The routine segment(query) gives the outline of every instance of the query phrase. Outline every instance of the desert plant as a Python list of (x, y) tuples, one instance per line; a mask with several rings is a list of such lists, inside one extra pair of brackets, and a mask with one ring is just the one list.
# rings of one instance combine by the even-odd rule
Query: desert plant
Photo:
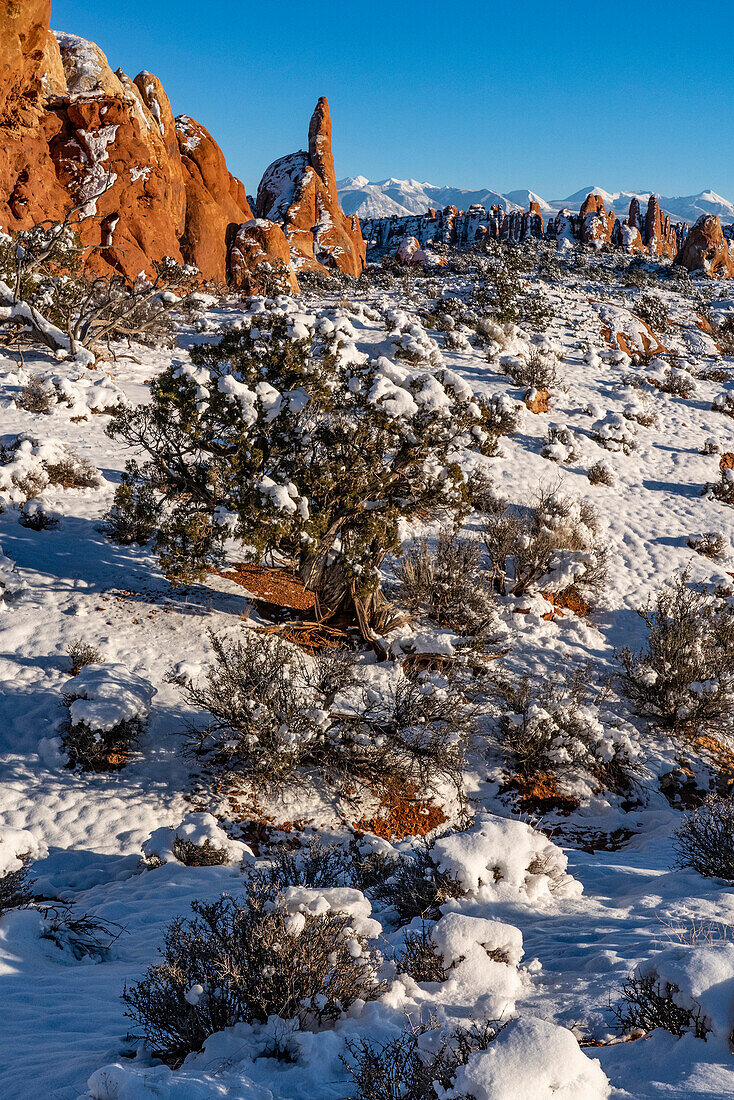
[(395, 954), (395, 961), (398, 973), (408, 973), (416, 982), (444, 982), (448, 976), (443, 959), (438, 953), (429, 928), (422, 921), (420, 930), (409, 930), (404, 933), (403, 947)]
[(101, 655), (98, 648), (92, 644), (77, 636), (68, 644), (66, 652), (71, 664), (71, 670), (72, 676), (76, 676), (86, 665), (98, 663), (101, 659)]
[[(379, 567), (386, 554), (398, 547), (398, 520), (464, 506), (465, 486), (453, 456), (460, 445), (491, 455), (497, 447), (488, 404), (453, 373), (407, 374), (383, 358), (367, 361), (349, 351), (344, 321), (330, 333), (292, 320), (279, 309), (225, 335), (220, 342), (191, 349), (192, 364), (168, 369), (152, 384), (152, 403), (121, 412), (110, 425), (110, 434), (147, 453), (148, 463), (131, 472), (128, 492), (153, 492), (159, 503), (155, 543), (166, 574), (178, 581), (199, 577), (217, 557), (223, 538), (235, 535), (261, 552), (276, 548), (295, 559), (302, 583), (317, 594), (321, 616), (334, 615), (340, 608), (355, 615), (366, 637), (375, 640), (374, 628), (384, 627), (390, 616), (380, 585)], [(420, 400), (427, 387), (443, 394), (442, 402)]]
[(700, 1005), (690, 1008), (677, 1003), (676, 996), (679, 992), (678, 987), (660, 979), (654, 972), (646, 975), (633, 974), (624, 981), (619, 1003), (612, 1007), (618, 1032), (623, 1035), (636, 1030), (648, 1032), (660, 1027), (679, 1037), (691, 1032), (698, 1038), (705, 1040), (710, 1030)]
[(226, 849), (215, 846), (208, 838), (201, 844), (195, 843), (188, 838), (176, 836), (172, 844), (172, 850), (176, 860), (186, 866), (217, 866), (226, 864), (229, 860), (229, 854)]
[(153, 488), (140, 482), (131, 463), (115, 493), (114, 502), (104, 517), (101, 529), (111, 540), (123, 545), (135, 543), (142, 545), (149, 541), (156, 533), (159, 511), (158, 502)]
[(0, 917), (6, 911), (27, 906), (33, 899), (33, 892), (32, 888), (35, 880), (30, 876), (29, 859), (27, 855), (19, 857), (23, 864), (18, 868), (0, 876)]
[(615, 480), (614, 473), (606, 461), (600, 460), (593, 464), (588, 470), (587, 475), (589, 482), (593, 485), (601, 485), (610, 486), (614, 484)]
[(503, 710), (498, 721), (502, 748), (509, 756), (512, 768), (527, 778), (546, 772), (555, 775), (581, 770), (589, 772), (605, 788), (620, 791), (629, 789), (635, 769), (635, 751), (626, 731), (603, 721), (603, 707), (608, 692), (606, 686), (595, 683), (590, 665), (584, 665), (570, 671), (540, 678), (506, 676), (498, 680), (497, 689)]
[(606, 551), (601, 543), (597, 513), (590, 503), (563, 496), (557, 492), (541, 489), (534, 505), (523, 510), (507, 507), (504, 511), (486, 515), (483, 537), (492, 568), (495, 587), (501, 593), (523, 594), (534, 583), (557, 595), (575, 593), (585, 602), (594, 598), (604, 586), (606, 574)]
[(478, 540), (460, 538), (455, 531), (444, 529), (439, 535), (434, 551), (426, 538), (421, 539), (404, 553), (397, 570), (402, 596), (413, 610), (423, 610), (432, 619), (444, 625), (448, 625), (462, 633), (476, 634), (487, 629), (493, 618), (493, 589), (481, 567), (482, 543)]
[(544, 457), (552, 461), (563, 463), (573, 463), (580, 457), (580, 440), (574, 431), (566, 426), (550, 425), (547, 432), (545, 444), (541, 452)]
[(239, 901), (225, 895), (211, 903), (192, 902), (193, 917), (176, 919), (166, 930), (161, 962), (150, 966), (142, 979), (122, 992), (127, 1015), (136, 1022), (157, 1054), (178, 1065), (189, 1052), (200, 1050), (209, 1035), (240, 1022), (263, 1023), (271, 1016), (298, 1021), (300, 1027), (323, 1026), (336, 1019), (357, 1000), (368, 1001), (380, 996), (386, 987), (377, 979), (381, 958), (353, 928), (350, 914), (338, 912), (291, 914), (273, 886), (251, 880), (245, 897)]
[(716, 557), (722, 554), (725, 548), (725, 542), (723, 537), (720, 533), (714, 532), (705, 532), (700, 535), (690, 536), (687, 542), (688, 546), (696, 552), (707, 557)]
[(731, 798), (710, 794), (702, 805), (686, 816), (676, 831), (674, 845), (678, 866), (692, 868), (704, 876), (734, 881), (734, 803)]
[(373, 884), (372, 894), (394, 910), (401, 924), (407, 924), (416, 918), (436, 920), (440, 915), (440, 906), (452, 898), (462, 897), (465, 892), (459, 880), (449, 873), (441, 870), (432, 858), (432, 842), (423, 842), (415, 849), (401, 855), (390, 864), (388, 876), (381, 882)]
[(690, 573), (686, 570), (661, 587), (654, 600), (650, 600), (639, 612), (649, 630), (646, 647), (636, 654), (626, 647), (618, 654), (622, 665), (621, 681), (623, 689), (639, 713), (664, 727), (679, 730), (717, 730), (730, 727), (734, 708), (734, 610), (701, 587), (690, 584)]
[(656, 294), (644, 293), (638, 300), (635, 306), (635, 311), (651, 328), (656, 333), (663, 333), (668, 330), (670, 323), (670, 316), (664, 300)]
[(349, 1095), (348, 1100), (436, 1100), (447, 1095), (459, 1067), (466, 1064), (471, 1054), (487, 1049), (507, 1023), (499, 1021), (475, 1021), (448, 1034), (440, 1031), (437, 1019), (431, 1017), (417, 1024), (409, 1019), (404, 1031), (392, 1040), (382, 1043), (366, 1039), (347, 1041), (348, 1056), (342, 1060), (352, 1076), (356, 1091)]
[(713, 411), (717, 411), (734, 418), (734, 391), (724, 391), (715, 397), (711, 407)]
[(48, 415), (56, 402), (56, 396), (53, 388), (38, 377), (33, 377), (22, 389), (16, 401), (17, 406), (28, 412)]

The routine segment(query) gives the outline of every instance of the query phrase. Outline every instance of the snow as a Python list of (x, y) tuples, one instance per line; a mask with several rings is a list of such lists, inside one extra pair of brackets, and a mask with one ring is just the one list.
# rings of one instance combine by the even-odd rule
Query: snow
[[(254, 804), (242, 790), (211, 797), (206, 775), (181, 754), (181, 732), (205, 716), (183, 700), (169, 673), (198, 676), (213, 658), (207, 628), (235, 633), (269, 624), (240, 587), (216, 573), (183, 590), (167, 586), (150, 545), (119, 546), (99, 530), (129, 454), (106, 435), (107, 409), (147, 400), (149, 380), (170, 366), (207, 396), (212, 377), (192, 364), (186, 348), (244, 320), (242, 305), (203, 302), (207, 332), (184, 331), (174, 349), (134, 348), (139, 361), (120, 358), (103, 373), (37, 350), (0, 350), (0, 443), (22, 442), (1, 472), (4, 510), (0, 515), (0, 678), (0, 866), (12, 870), (28, 851), (38, 894), (124, 926), (125, 931), (102, 960), (79, 960), (46, 937), (39, 907), (0, 917), (0, 970), (4, 1015), (0, 1078), (7, 1100), (215, 1100), (343, 1100), (353, 1088), (341, 1060), (347, 1040), (390, 1041), (412, 1019), (435, 1013), (447, 1029), (494, 1012), (508, 1026), (460, 1071), (446, 1100), (468, 1094), (475, 1100), (707, 1100), (732, 1095), (729, 1037), (734, 990), (734, 888), (675, 867), (671, 839), (681, 817), (661, 793), (659, 779), (687, 757), (702, 787), (712, 778), (700, 758), (662, 734), (650, 734), (615, 691), (587, 716), (604, 752), (629, 735), (640, 765), (629, 801), (575, 774), (562, 781), (563, 792), (578, 797), (578, 810), (524, 821), (497, 761), (477, 750), (467, 769), (469, 821), (454, 815), (432, 834), (432, 858), (464, 888), (424, 924), (447, 969), (445, 981), (424, 983), (396, 973), (392, 959), (405, 937), (389, 907), (354, 886), (289, 888), (285, 900), (295, 930), (306, 912), (341, 912), (384, 958), (388, 992), (321, 1030), (294, 1034), (292, 1063), (266, 1056), (282, 1024), (238, 1025), (211, 1036), (203, 1050), (172, 1071), (131, 1040), (119, 993), (156, 961), (167, 924), (188, 913), (191, 900), (241, 895), (262, 833), (293, 845), (311, 830), (346, 845), (354, 821), (377, 812), (377, 799), (355, 808), (313, 784)], [(547, 683), (556, 671), (592, 660), (606, 677), (616, 670), (614, 649), (642, 646), (646, 630), (636, 610), (676, 571), (690, 565), (693, 580), (730, 587), (734, 561), (730, 543), (717, 561), (693, 553), (687, 541), (696, 531), (731, 531), (731, 511), (701, 491), (719, 475), (720, 452), (734, 451), (734, 421), (711, 406), (733, 383), (700, 378), (688, 399), (661, 392), (644, 379), (662, 377), (663, 364), (635, 368), (602, 334), (602, 307), (615, 335), (634, 332), (635, 291), (607, 281), (603, 291), (588, 272), (576, 272), (561, 285), (543, 284), (556, 312), (546, 339), (560, 351), (551, 414), (524, 413), (521, 425), (487, 464), (497, 494), (522, 507), (561, 477), (564, 492), (596, 506), (609, 561), (609, 585), (590, 616), (553, 615), (539, 591), (497, 600), (508, 666)], [(350, 309), (335, 300), (280, 303), (293, 330), (344, 334), (344, 361), (379, 363), (377, 402), (406, 417), (424, 401), (439, 409), (463, 388), (515, 408), (525, 393), (502, 368), (503, 355), (528, 361), (532, 335), (519, 326), (487, 325), (487, 344), (450, 349), (399, 286), (387, 291), (349, 287)], [(700, 1005), (713, 1029), (707, 1041), (658, 1031), (635, 1041), (580, 1048), (578, 1039), (610, 1040), (609, 1003), (635, 970), (676, 984), (684, 1001)], [(67, 720), (64, 693), (78, 694), (71, 717), (104, 729), (130, 715), (148, 718), (138, 751), (116, 774), (80, 773), (67, 768), (59, 737)], [(398, 628), (385, 640), (395, 662), (362, 655), (363, 671), (378, 700), (394, 683), (404, 654), (460, 659), (466, 641), (450, 627), (421, 620)], [(23, 501), (11, 474), (37, 471), (64, 451), (72, 450), (101, 472), (99, 484), (81, 491), (48, 484), (31, 497), (62, 517), (58, 528), (36, 533), (18, 522)], [(694, 368), (731, 368), (733, 360), (700, 341), (691, 302), (662, 280), (660, 292), (675, 319), (664, 344)], [(287, 396), (264, 384), (252, 390), (226, 375), (224, 391), (246, 414), (276, 422)], [(176, 837), (225, 849), (229, 861), (218, 866), (185, 866), (173, 856)], [(17, 400), (33, 376), (47, 381), (57, 396), (47, 414), (30, 414)], [(573, 431), (581, 451), (551, 464), (542, 454), (550, 424)], [(70, 680), (67, 646), (78, 637), (98, 647), (102, 659)], [(264, 482), (267, 505), (304, 506), (298, 487)], [(557, 561), (548, 585), (565, 583), (582, 563), (575, 550)], [(394, 856), (415, 852), (418, 841), (361, 840)], [(442, 518), (401, 529), (402, 537), (436, 539)], [(590, 485), (586, 471), (601, 459), (614, 473), (613, 485)], [(717, 928), (714, 944), (691, 933), (692, 920)], [(262, 299), (248, 313), (266, 325), (270, 307)], [(447, 297), (464, 290), (460, 275), (447, 275)], [(466, 533), (480, 534), (475, 514), (466, 518)], [(637, 419), (649, 407), (656, 415), (648, 425)], [(227, 549), (235, 561), (244, 553), (234, 542)], [(203, 995), (190, 983), (187, 1002)], [(226, 508), (217, 519), (232, 529)]]
[(63, 694), (70, 699), (69, 712), (72, 726), (83, 724), (94, 730), (106, 732), (125, 722), (135, 719), (146, 720), (156, 689), (147, 681), (121, 664), (109, 662), (87, 665), (76, 675), (63, 685)]

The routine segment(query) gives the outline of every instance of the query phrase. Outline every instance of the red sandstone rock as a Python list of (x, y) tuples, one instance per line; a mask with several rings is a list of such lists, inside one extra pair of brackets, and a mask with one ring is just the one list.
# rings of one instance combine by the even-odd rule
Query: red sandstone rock
[(580, 223), (581, 239), (583, 243), (590, 243), (600, 247), (605, 243), (610, 243), (615, 222), (614, 211), (610, 210), (607, 214), (602, 196), (592, 193), (587, 196), (580, 210)]
[(279, 225), (264, 219), (251, 219), (239, 226), (230, 251), (230, 271), (232, 284), (249, 294), (257, 293), (260, 288), (257, 269), (262, 264), (268, 263), (272, 266), (283, 265), (287, 270), (288, 282), (293, 293), (299, 293), (299, 286), (291, 264), (290, 248), (284, 233)]
[(734, 277), (734, 257), (730, 249), (730, 243), (724, 236), (718, 215), (703, 215), (695, 224), (689, 233), (674, 261), (690, 271), (702, 271), (711, 277), (726, 278)]
[(288, 240), (296, 267), (311, 269), (332, 266), (348, 274), (359, 276), (364, 268), (366, 252), (358, 218), (346, 216), (339, 206), (331, 142), (332, 128), (327, 99), (321, 96), (310, 122), (308, 152), (302, 151), (279, 158), (268, 167), (259, 185), (256, 204), (257, 217), (280, 223)]

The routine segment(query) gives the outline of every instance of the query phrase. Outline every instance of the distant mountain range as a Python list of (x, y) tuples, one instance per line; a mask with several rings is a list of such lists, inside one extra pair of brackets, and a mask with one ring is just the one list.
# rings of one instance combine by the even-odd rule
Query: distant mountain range
[[(464, 210), (476, 202), (488, 207), (498, 203), (508, 211), (525, 210), (531, 201), (537, 201), (545, 217), (565, 208), (577, 212), (590, 191), (601, 195), (608, 209), (613, 207), (618, 216), (626, 216), (632, 198), (637, 197), (644, 209), (651, 191), (609, 192), (599, 187), (582, 188), (566, 198), (547, 201), (531, 191), (522, 189), (503, 194), (490, 189), (471, 190), (446, 186), (441, 187), (411, 179), (401, 180), (392, 178), (373, 182), (362, 176), (345, 178), (337, 182), (340, 203), (346, 215), (356, 214), (362, 218), (422, 214), (428, 209), (454, 205)], [(662, 209), (671, 215), (672, 220), (693, 223), (703, 214), (717, 214), (724, 223), (734, 222), (734, 204), (711, 190), (693, 196), (677, 197), (658, 196)]]

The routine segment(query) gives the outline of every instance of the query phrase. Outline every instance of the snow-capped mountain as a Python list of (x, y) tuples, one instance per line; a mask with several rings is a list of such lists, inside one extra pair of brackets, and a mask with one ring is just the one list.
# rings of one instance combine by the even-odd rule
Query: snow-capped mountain
[[(392, 178), (380, 181), (370, 181), (364, 176), (342, 178), (337, 184), (340, 202), (346, 214), (356, 214), (362, 218), (400, 216), (425, 212), (429, 208), (439, 208), (450, 204), (465, 210), (473, 203), (480, 203), (486, 207), (500, 203), (506, 211), (527, 208), (531, 202), (536, 201), (546, 216), (564, 208), (577, 212), (589, 192), (601, 195), (608, 210), (613, 207), (618, 214), (625, 215), (633, 198), (638, 198), (643, 210), (652, 192), (648, 189), (610, 192), (600, 187), (584, 187), (561, 199), (547, 200), (525, 188), (502, 193), (489, 189), (474, 190), (435, 185), (411, 179), (403, 180)], [(734, 204), (710, 189), (691, 196), (658, 196), (661, 207), (675, 221), (684, 221), (692, 224), (705, 214), (717, 214), (724, 223), (734, 222)]]

